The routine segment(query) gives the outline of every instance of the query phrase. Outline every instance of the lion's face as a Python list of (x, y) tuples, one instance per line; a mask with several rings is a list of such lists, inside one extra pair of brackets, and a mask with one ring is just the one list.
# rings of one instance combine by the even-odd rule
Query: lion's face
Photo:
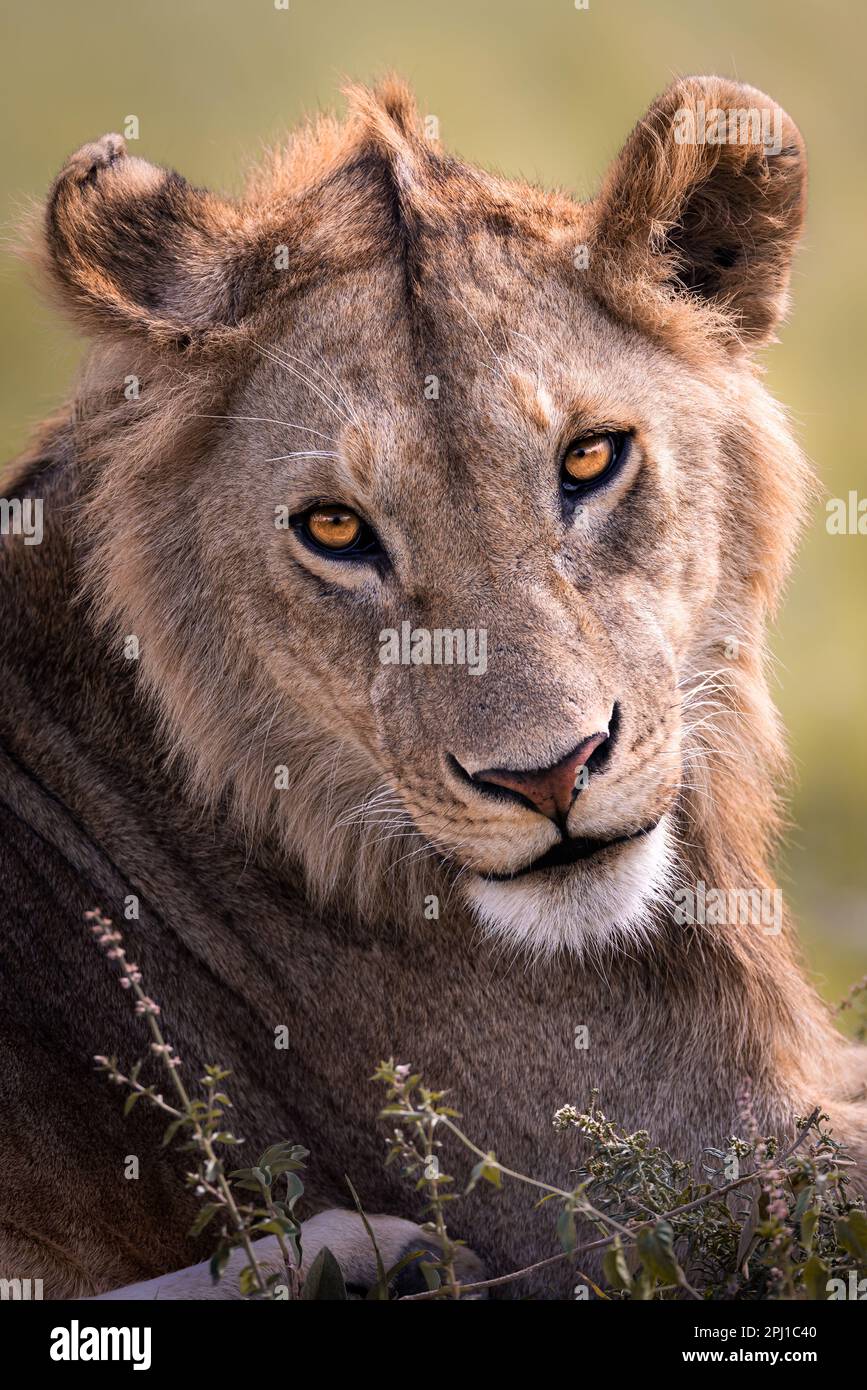
[[(587, 927), (630, 923), (658, 885), (666, 863), (666, 815), (681, 781), (681, 665), (716, 587), (720, 530), (720, 425), (712, 391), (677, 358), (605, 316), (553, 254), (541, 287), (539, 266), (519, 278), (492, 237), (475, 249), (484, 271), (475, 274), (457, 244), (436, 316), (436, 340), (417, 348), (400, 276), (357, 277), (324, 305), (319, 291), (301, 306), (299, 326), (263, 348), (207, 483), (206, 512), (243, 587), (234, 597), (238, 621), (276, 685), (369, 761), (373, 786), (390, 790), (369, 804), (372, 831), (393, 837), (402, 812), (460, 876), (463, 890), (488, 922), (530, 935), (577, 936)], [(600, 477), (572, 481), (569, 446), (598, 440)], [(549, 779), (521, 778), (566, 762), (573, 778), (552, 799)], [(603, 740), (572, 768), (568, 756), (596, 735)], [(339, 309), (346, 296), (366, 309), (349, 323)]]
[[(693, 296), (683, 293), (683, 231), (660, 250), (656, 223), (634, 191), (637, 152), (625, 153), (598, 205), (586, 207), (497, 183), (432, 159), (396, 123), (374, 173), (355, 163), (332, 235), (335, 274), (302, 276), (290, 300), (244, 324), (240, 369), (203, 418), (211, 420), (200, 454), (169, 481), (162, 516), (185, 560), (168, 626), (138, 606), (137, 628), (151, 626), (149, 682), (195, 761), (211, 727), (210, 755), (259, 820), (280, 818), (315, 887), (341, 888), (341, 854), (382, 877), (406, 859), (435, 866), (494, 931), (537, 948), (578, 945), (649, 925), (648, 903), (662, 891), (681, 825), (671, 812), (684, 792), (684, 737), (702, 721), (700, 691), (721, 634), (721, 604), (756, 607), (762, 508), (773, 490), (754, 476), (756, 388), (743, 343), (764, 335), (779, 311), (783, 276), (776, 244), (760, 278), (751, 264), (737, 280), (731, 270), (748, 221), (757, 246), (762, 228), (751, 204), (738, 217), (728, 168), (723, 193), (731, 225), (710, 239), (707, 216), (693, 208)], [(384, 160), (403, 229), (375, 254), (381, 210)], [(214, 750), (221, 682), (235, 696), (234, 751), (223, 720)], [(325, 180), (321, 216), (333, 211), (339, 171)], [(338, 240), (355, 234), (358, 222), (356, 264)], [(720, 345), (721, 304), (733, 343)], [(746, 290), (734, 333), (736, 290)]]

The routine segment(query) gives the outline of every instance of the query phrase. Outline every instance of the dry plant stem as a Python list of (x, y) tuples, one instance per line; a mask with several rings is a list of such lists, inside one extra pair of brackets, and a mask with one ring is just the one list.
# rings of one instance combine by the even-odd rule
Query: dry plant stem
[[(300, 1278), (282, 1232), (278, 1229), (276, 1236), (281, 1253), (289, 1291), (291, 1297), (295, 1298), (300, 1291)], [(269, 1214), (275, 1221), (279, 1220), (279, 1213), (273, 1204), (269, 1191), (263, 1188), (262, 1193), (263, 1200)]]
[[(553, 1195), (569, 1200), (575, 1200), (575, 1194), (521, 1174), (506, 1167), (497, 1161), (496, 1167), (504, 1175)], [(585, 1198), (580, 1198), (582, 1212), (592, 1220), (600, 1221), (613, 1228), (614, 1234), (619, 1233), (631, 1237), (630, 1230), (615, 1219), (597, 1210)], [(441, 1117), (440, 1122), (448, 1127), (463, 1144), (479, 1158), (485, 1159), (489, 1156), (480, 1149), (447, 1117)]]
[[(461, 1293), (475, 1292), (517, 1281), (537, 1271), (569, 1258), (610, 1245), (618, 1233), (618, 1231), (594, 1241), (578, 1246), (573, 1251), (563, 1251), (510, 1274), (461, 1286)], [(668, 1220), (717, 1199), (757, 1178), (758, 1170), (753, 1171), (701, 1197), (657, 1217), (658, 1220)], [(821, 1112), (817, 1106), (804, 1123), (797, 1137), (776, 1161), (780, 1165), (793, 1155), (803, 1142)], [(405, 1296), (399, 1301), (425, 1301), (436, 1297), (440, 1290), (433, 1290)], [(486, 1157), (455, 1126), (451, 1125), (456, 1134), (467, 1143), (471, 1150), (482, 1157)], [(503, 1173), (537, 1186), (547, 1186), (535, 1182), (498, 1165)], [(630, 1242), (634, 1239), (635, 1232), (621, 1226), (620, 1232), (625, 1232)], [(700, 1299), (700, 1295), (687, 1286), (692, 1296)]]
[[(197, 1120), (193, 1120), (193, 1131), (196, 1142), (216, 1169), (217, 1186), (239, 1234), (241, 1242), (255, 1275), (261, 1294), (268, 1294), (267, 1284), (255, 1256), (244, 1222), (229, 1185), (222, 1170), (222, 1166), (209, 1137), (205, 1134)], [(132, 979), (131, 986), (140, 1002), (145, 1006), (147, 1021), (155, 1041), (161, 1050), (159, 1055), (165, 1058), (167, 1045), (154, 1015), (150, 1008), (148, 998), (137, 982)], [(186, 1114), (190, 1115), (191, 1101), (176, 1067), (167, 1067)]]
[[(262, 1294), (268, 1294), (267, 1284), (255, 1256), (244, 1222), (222, 1168), (222, 1164), (214, 1149), (212, 1142), (192, 1113), (192, 1103), (177, 1068), (168, 1061), (170, 1049), (157, 1022), (153, 1004), (138, 982), (125, 967), (125, 954), (121, 949), (120, 958), (123, 963), (124, 977), (136, 996), (155, 1042), (157, 1055), (163, 1058), (183, 1108), (183, 1113), (166, 1104), (161, 1097), (151, 1097), (156, 1105), (177, 1118), (190, 1117), (196, 1143), (205, 1155), (216, 1174), (216, 1186), (236, 1228)], [(136, 1091), (144, 1092), (146, 1088), (132, 1082)], [(106, 931), (111, 924), (104, 921)]]
[[(454, 1267), (453, 1246), (449, 1237), (439, 1198), (437, 1178), (428, 1179), (428, 1183), (434, 1214), (434, 1222), (438, 1238), (443, 1249), (443, 1267), (447, 1276), (447, 1287), (455, 1300), (460, 1298), (460, 1287), (456, 1279)], [(433, 1123), (422, 1127), (426, 1164), (435, 1159), (433, 1140)]]
[[(512, 1273), (487, 1280), (461, 1285), (461, 1293), (474, 1292), (517, 1281), (537, 1271), (583, 1253), (608, 1246), (615, 1237), (616, 1233), (577, 1247), (571, 1252), (563, 1251)], [(404, 1296), (398, 1301), (424, 1301), (437, 1297), (442, 1291), (432, 1290)]]
[(165, 1102), (162, 1096), (152, 1094), (150, 1089), (119, 1071), (113, 1071), (111, 1078), (119, 1083), (142, 1095), (147, 1095), (151, 1103), (157, 1108), (176, 1119), (184, 1118), (183, 1112)]

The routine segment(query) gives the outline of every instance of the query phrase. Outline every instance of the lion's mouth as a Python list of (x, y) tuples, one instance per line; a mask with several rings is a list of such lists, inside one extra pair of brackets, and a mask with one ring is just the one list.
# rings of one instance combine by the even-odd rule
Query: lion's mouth
[(606, 839), (579, 837), (562, 840), (536, 859), (521, 868), (503, 873), (493, 872), (479, 876), (489, 881), (506, 882), (521, 878), (529, 874), (572, 865), (605, 851), (646, 836), (653, 832), (661, 822), (659, 818), (633, 832)]

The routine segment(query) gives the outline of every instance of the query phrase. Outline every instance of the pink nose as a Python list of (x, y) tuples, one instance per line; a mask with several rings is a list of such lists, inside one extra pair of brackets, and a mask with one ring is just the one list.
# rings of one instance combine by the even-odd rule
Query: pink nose
[(608, 732), (589, 736), (557, 763), (547, 768), (526, 771), (501, 768), (485, 769), (472, 774), (472, 781), (483, 787), (487, 784), (504, 788), (521, 796), (542, 814), (554, 820), (565, 822), (577, 791), (576, 782), (580, 770), (588, 761), (594, 752), (608, 740)]

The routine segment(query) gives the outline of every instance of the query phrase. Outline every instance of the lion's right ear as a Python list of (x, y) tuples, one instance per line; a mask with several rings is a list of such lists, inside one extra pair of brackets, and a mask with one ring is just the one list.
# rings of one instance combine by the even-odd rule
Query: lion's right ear
[(805, 216), (807, 159), (803, 139), (791, 118), (764, 93), (730, 80), (711, 76), (686, 78), (673, 83), (638, 124), (611, 169), (594, 208), (596, 221), (595, 265), (602, 297), (614, 290), (626, 306), (641, 303), (643, 286), (656, 286), (682, 301), (710, 309), (742, 345), (750, 348), (769, 339), (785, 310), (791, 265)]
[(45, 213), (44, 260), (65, 304), (90, 332), (102, 333), (139, 333), (158, 345), (185, 349), (208, 335), (238, 326), (249, 304), (262, 263), (256, 247), (245, 233), (241, 212), (231, 204), (194, 187), (177, 174), (128, 155), (122, 137), (110, 134), (74, 153), (61, 172), (50, 193)]

